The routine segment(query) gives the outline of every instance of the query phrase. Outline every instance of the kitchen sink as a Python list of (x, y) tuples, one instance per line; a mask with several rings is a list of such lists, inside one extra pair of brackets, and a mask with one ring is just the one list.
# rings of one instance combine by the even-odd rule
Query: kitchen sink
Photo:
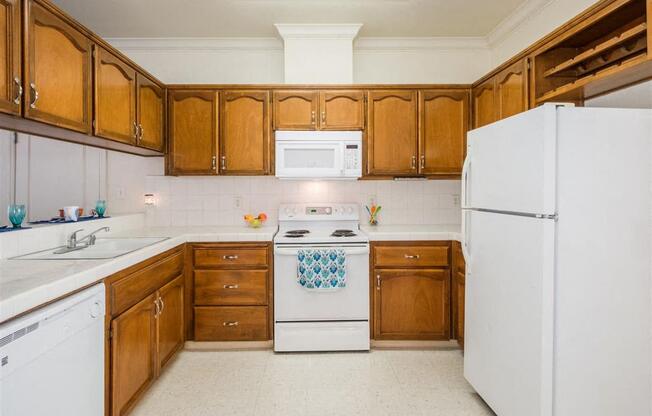
[(64, 246), (41, 251), (12, 258), (12, 260), (82, 260), (109, 259), (121, 256), (168, 239), (168, 237), (160, 238), (144, 237), (146, 238), (98, 238), (92, 246), (82, 246), (80, 248), (67, 251)]

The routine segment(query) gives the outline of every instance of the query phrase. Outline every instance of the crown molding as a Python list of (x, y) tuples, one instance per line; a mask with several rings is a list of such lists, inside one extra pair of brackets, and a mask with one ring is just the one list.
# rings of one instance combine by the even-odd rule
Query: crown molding
[(348, 39), (352, 40), (358, 35), (359, 31), (363, 25), (361, 24), (274, 24), (280, 36), (284, 39)]
[(107, 38), (106, 40), (113, 46), (122, 51), (131, 52), (150, 52), (155, 51), (178, 52), (192, 52), (201, 51), (205, 52), (216, 51), (283, 51), (283, 44), (281, 40), (277, 38), (237, 38), (233, 37), (223, 38), (197, 38), (185, 37), (183, 38)]
[(354, 51), (399, 51), (422, 50), (453, 50), (476, 49), (487, 49), (488, 45), (484, 37), (383, 37), (370, 37), (366, 38), (360, 38), (354, 42)]
[(496, 26), (485, 38), (488, 47), (491, 47), (503, 40), (512, 32), (539, 14), (555, 0), (527, 0), (511, 13)]

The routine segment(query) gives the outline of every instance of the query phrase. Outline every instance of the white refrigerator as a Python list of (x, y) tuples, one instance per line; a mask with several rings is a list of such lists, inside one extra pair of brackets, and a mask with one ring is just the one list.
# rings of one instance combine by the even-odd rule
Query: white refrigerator
[(652, 110), (579, 108), (549, 104), (470, 132), (463, 176), (463, 251), (467, 262), (464, 376), (498, 416), (650, 416), (652, 412), (651, 244)]

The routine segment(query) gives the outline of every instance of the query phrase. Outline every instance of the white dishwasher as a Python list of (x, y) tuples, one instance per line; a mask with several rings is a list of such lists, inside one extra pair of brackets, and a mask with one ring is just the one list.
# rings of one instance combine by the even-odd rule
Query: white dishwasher
[(102, 416), (104, 412), (104, 333), (105, 293), (104, 284), (99, 284), (0, 326), (0, 416)]

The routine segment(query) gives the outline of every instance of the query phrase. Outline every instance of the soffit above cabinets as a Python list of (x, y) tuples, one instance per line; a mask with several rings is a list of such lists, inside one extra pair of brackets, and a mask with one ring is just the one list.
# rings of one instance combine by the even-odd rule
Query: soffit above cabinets
[(276, 37), (274, 23), (316, 23), (325, 24), (355, 22), (365, 23), (359, 35), (365, 37), (484, 37), (503, 21), (532, 0), (459, 0), (455, 1), (445, 0), (194, 0), (190, 3), (176, 0), (53, 0), (57, 5), (81, 22), (104, 37)]

